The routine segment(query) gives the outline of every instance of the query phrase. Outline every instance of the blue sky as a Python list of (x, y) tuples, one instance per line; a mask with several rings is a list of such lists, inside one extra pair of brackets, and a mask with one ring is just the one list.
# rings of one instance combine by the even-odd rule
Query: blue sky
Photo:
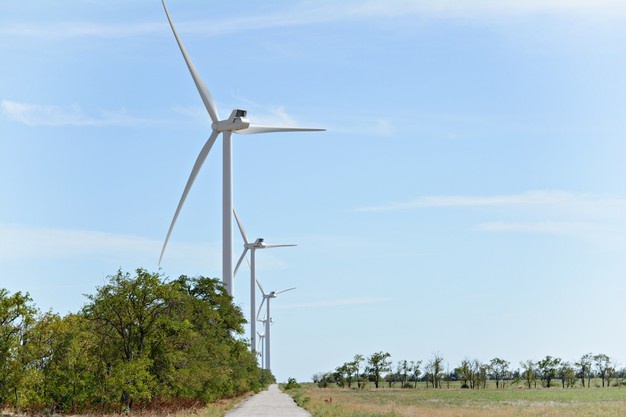
[[(258, 252), (258, 275), (266, 289), (298, 288), (273, 301), (272, 362), (277, 379), (309, 380), (313, 373), (330, 370), (358, 353), (390, 352), (393, 359), (426, 360), (438, 351), (453, 368), (466, 357), (487, 361), (497, 355), (517, 365), (519, 361), (551, 355), (573, 361), (586, 352), (610, 354), (620, 367), (626, 365), (623, 327), (626, 260), (626, 121), (626, 7), (620, 1), (478, 1), (214, 2), (169, 0), (169, 9), (194, 63), (215, 98), (222, 118), (236, 107), (246, 108), (253, 123), (327, 127), (324, 133), (235, 136), (234, 141), (234, 202), (250, 237), (264, 237), (268, 243), (298, 243), (298, 247)], [(92, 0), (83, 2), (3, 1), (0, 6), (0, 258), (3, 288), (29, 292), (40, 310), (77, 311), (107, 275), (142, 267), (156, 272), (161, 245), (195, 158), (210, 132), (210, 121), (178, 50), (159, 1)], [(160, 269), (168, 277), (183, 275), (221, 276), (221, 138), (211, 153), (181, 213)], [(235, 300), (248, 314), (248, 271), (243, 269), (235, 280)], [(242, 248), (236, 235), (236, 259)]]

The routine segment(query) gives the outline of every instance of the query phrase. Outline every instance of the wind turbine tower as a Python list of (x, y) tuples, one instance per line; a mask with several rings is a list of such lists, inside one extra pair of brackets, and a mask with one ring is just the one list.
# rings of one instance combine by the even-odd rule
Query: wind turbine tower
[(296, 288), (294, 287), (279, 291), (271, 291), (270, 293), (266, 293), (258, 280), (256, 281), (263, 296), (263, 300), (259, 308), (259, 315), (264, 303), (266, 303), (265, 331), (265, 348), (264, 352), (265, 360), (265, 369), (271, 370), (271, 361), (270, 363), (271, 356), (270, 351), (271, 347), (270, 332), (271, 325), (270, 304), (270, 299), (275, 298), (278, 294), (293, 290)]

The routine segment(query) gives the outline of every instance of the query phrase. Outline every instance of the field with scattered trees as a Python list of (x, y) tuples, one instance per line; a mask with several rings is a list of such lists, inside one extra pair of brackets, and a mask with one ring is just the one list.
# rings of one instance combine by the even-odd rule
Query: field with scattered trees
[(140, 409), (162, 411), (198, 406), (263, 388), (273, 380), (271, 374), (261, 370), (242, 335), (245, 319), (218, 280), (201, 277), (191, 278), (184, 276), (171, 280), (139, 268), (134, 276), (120, 272), (108, 278), (108, 282), (89, 295), (81, 311), (62, 317), (56, 313), (38, 311), (27, 294), (13, 293), (0, 288), (0, 408), (14, 412), (38, 414), (69, 413), (117, 413)]
[(517, 417), (551, 417), (626, 416), (626, 371), (615, 367), (608, 355), (586, 353), (573, 363), (549, 355), (537, 361), (527, 360), (514, 367), (503, 358), (494, 358), (488, 362), (466, 359), (450, 370), (441, 354), (435, 354), (427, 361), (398, 360), (394, 365), (389, 354), (381, 351), (368, 356), (355, 355), (353, 360), (341, 364), (335, 370), (314, 375), (314, 383), (298, 384), (293, 381), (284, 386), (285, 391), (292, 395), (298, 404), (307, 409), (316, 417), (411, 417), (416, 416), (447, 417), (460, 416), (471, 417), (486, 416)]
[(385, 386), (389, 388), (417, 388), (421, 385), (425, 388), (444, 388), (459, 387), (463, 389), (485, 389), (489, 385), (496, 389), (512, 388), (549, 388), (558, 386), (562, 388), (589, 387), (621, 387), (626, 384), (626, 368), (617, 368), (607, 354), (584, 353), (577, 361), (571, 362), (548, 355), (541, 359), (523, 361), (516, 367), (507, 360), (497, 357), (485, 362), (475, 359), (464, 359), (456, 366), (452, 368), (446, 363), (443, 356), (437, 353), (426, 361), (399, 360), (394, 364), (389, 353), (381, 351), (367, 356), (356, 354), (353, 359), (338, 366), (332, 371), (313, 375), (313, 381), (321, 388), (327, 388), (332, 386), (362, 389), (371, 386), (378, 388)]

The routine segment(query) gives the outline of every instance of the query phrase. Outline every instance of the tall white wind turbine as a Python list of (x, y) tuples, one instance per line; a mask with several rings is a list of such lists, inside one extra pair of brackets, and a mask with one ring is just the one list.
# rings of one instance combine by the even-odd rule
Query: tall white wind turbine
[(271, 291), (270, 293), (266, 293), (258, 280), (256, 281), (263, 296), (263, 300), (259, 308), (259, 315), (264, 303), (266, 303), (265, 331), (265, 348), (264, 350), (265, 368), (271, 371), (270, 352), (271, 343), (270, 336), (271, 321), (270, 308), (270, 299), (275, 298), (278, 294), (293, 290), (296, 288), (294, 287), (279, 291)]
[(250, 331), (251, 351), (256, 352), (256, 319), (255, 315), (256, 311), (256, 293), (255, 289), (256, 273), (256, 259), (255, 254), (257, 249), (261, 249), (296, 246), (295, 244), (269, 244), (265, 243), (263, 238), (257, 238), (254, 242), (250, 243), (248, 239), (244, 228), (235, 210), (233, 212), (239, 229), (244, 242), (244, 250), (235, 267), (234, 274), (236, 275), (237, 271), (249, 250), (251, 255), (250, 270)]
[(231, 214), (233, 210), (232, 189), (232, 133), (250, 134), (276, 132), (322, 131), (326, 129), (290, 127), (278, 127), (254, 125), (247, 119), (247, 111), (240, 109), (233, 110), (227, 119), (220, 120), (216, 106), (212, 96), (189, 57), (173, 23), (166, 5), (165, 0), (162, 0), (163, 7), (175, 38), (194, 82), (212, 122), (212, 132), (198, 155), (175, 212), (164, 242), (159, 260), (160, 265), (169, 239), (185, 200), (202, 166), (218, 136), (223, 133), (223, 148), (222, 231), (222, 277), (225, 288), (229, 294), (233, 295), (233, 275), (232, 260), (233, 256), (232, 221)]

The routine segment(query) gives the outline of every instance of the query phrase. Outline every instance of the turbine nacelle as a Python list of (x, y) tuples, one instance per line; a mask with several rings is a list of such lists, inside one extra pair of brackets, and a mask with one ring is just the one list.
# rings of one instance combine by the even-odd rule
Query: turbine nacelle
[(247, 128), (250, 126), (250, 122), (247, 118), (247, 111), (240, 109), (234, 109), (231, 113), (228, 119), (223, 120), (212, 123), (212, 129), (217, 132), (234, 131), (242, 130)]
[(264, 238), (258, 238), (252, 243), (244, 243), (244, 247), (247, 249), (263, 249), (267, 247), (267, 246), (264, 242)]

